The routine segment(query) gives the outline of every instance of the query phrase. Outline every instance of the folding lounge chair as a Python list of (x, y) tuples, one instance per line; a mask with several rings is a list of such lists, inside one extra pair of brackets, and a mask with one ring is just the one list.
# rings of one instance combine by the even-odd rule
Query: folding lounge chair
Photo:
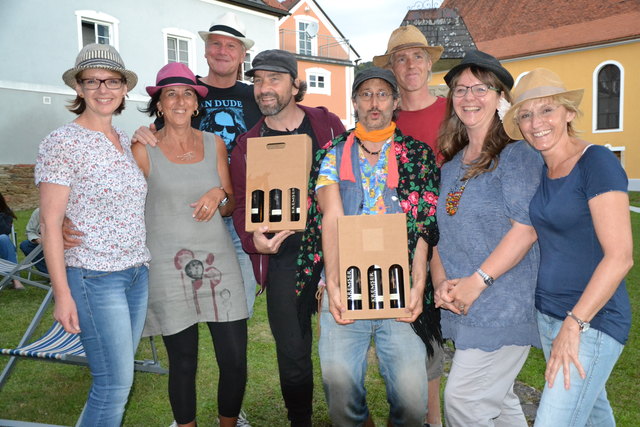
[[(16, 263), (6, 260), (0, 259), (0, 290), (11, 285), (13, 279), (19, 279), (23, 284), (27, 284), (47, 290), (50, 286), (45, 282), (49, 282), (49, 275), (36, 269), (35, 266), (43, 257), (43, 250), (42, 245), (39, 245), (20, 262)], [(31, 274), (35, 274), (43, 278), (43, 281), (39, 281), (31, 279)], [(24, 278), (20, 276), (23, 271), (29, 273), (29, 278)]]
[[(34, 360), (47, 361), (78, 365), (88, 366), (86, 355), (78, 335), (67, 333), (56, 320), (49, 330), (40, 338), (29, 344), (32, 336), (53, 298), (53, 290), (49, 287), (44, 299), (17, 347), (0, 349), (0, 355), (10, 355), (10, 360), (0, 375), (0, 391), (6, 382), (16, 362), (18, 357), (26, 358)], [(135, 370), (165, 375), (168, 371), (162, 367), (158, 359), (156, 348), (152, 336), (150, 342), (153, 359), (135, 361)], [(43, 424), (25, 423), (0, 419), (0, 426), (34, 426)]]

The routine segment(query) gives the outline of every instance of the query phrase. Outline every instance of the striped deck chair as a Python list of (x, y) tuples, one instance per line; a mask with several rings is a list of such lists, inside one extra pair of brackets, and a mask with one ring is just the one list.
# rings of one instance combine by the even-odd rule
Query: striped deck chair
[[(61, 324), (55, 321), (50, 329), (40, 338), (30, 343), (32, 337), (53, 298), (53, 290), (48, 286), (48, 292), (18, 345), (14, 348), (0, 348), (0, 355), (11, 356), (9, 361), (0, 375), (0, 391), (6, 382), (19, 357), (34, 360), (57, 362), (77, 365), (88, 366), (86, 355), (78, 335), (65, 332)], [(152, 359), (136, 360), (134, 366), (136, 371), (160, 374), (165, 374), (169, 372), (162, 367), (158, 359), (157, 351), (152, 337), (150, 337), (150, 343), (152, 354)], [(33, 426), (38, 425), (42, 426), (47, 424), (27, 423), (0, 419), (0, 426)]]

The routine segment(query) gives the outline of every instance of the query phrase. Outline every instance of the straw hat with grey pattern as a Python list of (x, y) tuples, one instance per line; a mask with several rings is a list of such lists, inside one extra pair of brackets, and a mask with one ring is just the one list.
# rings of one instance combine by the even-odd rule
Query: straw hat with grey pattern
[(92, 69), (103, 69), (117, 72), (123, 75), (129, 92), (136, 86), (138, 79), (137, 75), (133, 72), (126, 69), (123, 61), (120, 55), (113, 46), (105, 44), (87, 44), (77, 55), (74, 67), (64, 72), (62, 79), (71, 89), (76, 89), (78, 74), (85, 70)]

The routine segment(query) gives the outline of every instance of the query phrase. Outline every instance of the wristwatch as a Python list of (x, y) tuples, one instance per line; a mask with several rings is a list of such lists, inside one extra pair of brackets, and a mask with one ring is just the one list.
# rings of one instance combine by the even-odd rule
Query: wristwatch
[(482, 270), (482, 269), (479, 268), (475, 271), (479, 274), (483, 280), (486, 286), (489, 287), (493, 285), (494, 283), (494, 278), (489, 275)]
[(578, 324), (580, 328), (580, 332), (583, 333), (590, 329), (590, 323), (584, 321), (580, 319), (574, 314), (570, 311), (566, 311), (567, 316), (575, 320)]
[(224, 192), (225, 196), (219, 203), (218, 208), (220, 208), (225, 206), (228, 204), (229, 200), (227, 192), (225, 191), (223, 187), (220, 187), (220, 189)]

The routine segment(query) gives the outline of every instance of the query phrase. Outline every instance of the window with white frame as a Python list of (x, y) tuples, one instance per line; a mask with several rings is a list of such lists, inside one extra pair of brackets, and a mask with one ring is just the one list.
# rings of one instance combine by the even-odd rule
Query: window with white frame
[(188, 31), (176, 28), (166, 28), (162, 30), (164, 43), (165, 63), (178, 62), (185, 64), (195, 73), (196, 72), (195, 67), (196, 63), (195, 58), (195, 35)]
[(167, 36), (167, 62), (179, 62), (184, 64), (188, 66), (189, 62), (189, 52), (188, 45), (189, 41), (180, 37), (174, 36)]
[(322, 94), (331, 95), (331, 74), (328, 70), (321, 68), (315, 67), (307, 69), (306, 70), (307, 92), (311, 94), (313, 93), (318, 94)]
[(615, 61), (606, 61), (598, 66), (594, 72), (594, 110), (593, 112), (594, 132), (601, 131), (618, 131), (622, 130), (622, 125), (623, 89), (624, 81), (623, 69), (621, 65)]
[(311, 36), (308, 32), (308, 27), (313, 23), (316, 27), (319, 22), (315, 19), (308, 16), (295, 16), (296, 26), (297, 52), (298, 54), (312, 56), (317, 55), (317, 36)]
[(307, 28), (310, 24), (307, 22), (298, 22), (298, 53), (303, 55), (307, 55), (312, 56), (312, 45), (311, 38), (307, 32)]
[(112, 16), (104, 13), (91, 10), (79, 10), (75, 12), (77, 18), (78, 32), (78, 43), (79, 49), (91, 43), (108, 44), (118, 48), (118, 28), (119, 20)]
[(82, 40), (83, 46), (93, 43), (106, 44), (111, 44), (111, 25), (107, 23), (103, 23), (95, 21), (82, 19)]

